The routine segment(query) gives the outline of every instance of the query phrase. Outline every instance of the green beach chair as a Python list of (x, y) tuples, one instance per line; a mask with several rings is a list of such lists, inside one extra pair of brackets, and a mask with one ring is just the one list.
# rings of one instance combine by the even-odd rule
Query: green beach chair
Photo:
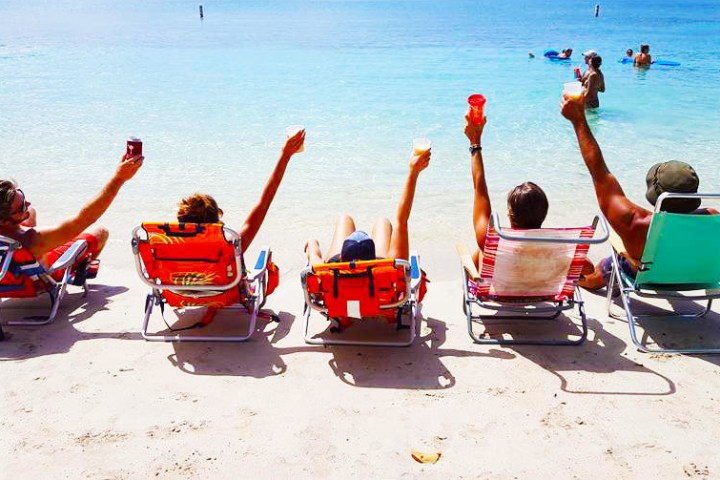
[[(614, 254), (612, 258), (613, 266), (608, 288), (608, 315), (619, 318), (610, 311), (612, 293), (616, 281), (620, 287), (621, 298), (626, 314), (632, 340), (639, 350), (646, 352), (667, 353), (720, 353), (720, 347), (710, 348), (666, 348), (650, 349), (637, 338), (636, 323), (639, 318), (666, 316), (689, 319), (704, 317), (711, 309), (713, 299), (720, 298), (720, 215), (700, 215), (671, 213), (661, 211), (662, 201), (672, 198), (720, 199), (720, 194), (677, 194), (663, 193), (658, 200), (648, 233), (645, 247), (638, 266), (637, 276), (633, 278), (620, 268), (617, 247), (613, 246)], [(639, 315), (632, 313), (632, 295), (643, 298), (652, 298), (677, 301), (708, 301), (701, 311), (691, 313), (668, 312), (663, 315)]]

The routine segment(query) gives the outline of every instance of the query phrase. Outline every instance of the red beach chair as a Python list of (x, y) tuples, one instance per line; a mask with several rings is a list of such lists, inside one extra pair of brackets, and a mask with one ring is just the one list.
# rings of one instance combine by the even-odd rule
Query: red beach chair
[[(141, 280), (151, 288), (151, 293), (147, 296), (142, 331), (145, 340), (162, 341), (244, 341), (251, 337), (255, 330), (256, 319), (269, 294), (277, 285), (279, 274), (276, 267), (271, 261), (271, 252), (269, 247), (262, 248), (252, 270), (245, 269), (239, 234), (221, 224), (163, 223), (144, 223), (133, 230), (132, 247)], [(211, 322), (212, 313), (220, 309), (241, 307), (250, 314), (248, 331), (241, 335), (209, 336), (148, 333), (148, 324), (155, 305), (159, 306), (163, 314), (165, 305), (182, 309), (189, 307), (206, 307), (211, 314), (193, 326), (179, 329), (168, 328), (174, 331), (200, 327)], [(277, 316), (273, 315), (272, 319), (277, 321)]]
[[(87, 241), (79, 240), (73, 243), (71, 247), (47, 269), (26, 249), (21, 246), (19, 242), (7, 237), (0, 236), (0, 299), (17, 298), (34, 298), (47, 293), (50, 300), (50, 311), (47, 316), (37, 317), (28, 317), (22, 320), (10, 321), (8, 325), (42, 325), (51, 323), (56, 317), (60, 304), (65, 294), (67, 284), (73, 281), (76, 273), (74, 267), (87, 248)], [(87, 284), (83, 279), (82, 285), (87, 295)], [(0, 327), (0, 339), (4, 338)]]
[[(399, 259), (379, 259), (375, 260), (320, 264), (306, 267), (300, 274), (305, 297), (305, 341), (310, 344), (372, 345), (377, 346), (406, 346), (412, 344), (417, 333), (419, 311), (425, 291), (425, 279), (420, 269), (418, 256), (412, 253), (410, 261)], [(398, 329), (409, 328), (409, 338), (405, 341), (359, 341), (339, 339), (327, 339), (312, 337), (308, 332), (312, 309), (318, 311), (331, 322), (331, 332), (338, 333), (344, 330), (358, 320), (370, 317), (381, 317), (396, 325)]]

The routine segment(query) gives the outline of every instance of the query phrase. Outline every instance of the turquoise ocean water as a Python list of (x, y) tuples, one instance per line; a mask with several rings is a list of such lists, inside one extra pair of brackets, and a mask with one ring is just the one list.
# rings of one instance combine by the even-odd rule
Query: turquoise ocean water
[[(570, 125), (559, 114), (560, 91), (587, 48), (603, 55), (607, 90), (590, 121), (610, 167), (632, 198), (643, 204), (644, 176), (651, 163), (677, 158), (693, 163), (701, 177), (701, 190), (720, 191), (720, 57), (720, 3), (716, 1), (601, 1), (601, 17), (593, 18), (593, 1), (558, 0), (392, 1), (205, 1), (205, 21), (200, 21), (195, 1), (73, 1), (3, 0), (0, 4), (0, 142), (0, 175), (18, 179), (46, 223), (76, 211), (109, 177), (131, 134), (144, 138), (146, 164), (102, 220), (111, 227), (116, 247), (124, 252), (131, 228), (142, 220), (170, 219), (180, 197), (198, 190), (214, 194), (226, 212), (226, 223), (237, 226), (256, 200), (284, 140), (284, 126), (301, 123), (307, 127), (306, 151), (294, 158), (257, 242), (272, 243), (279, 257), (296, 268), (304, 239), (314, 235), (326, 247), (334, 220), (342, 212), (352, 213), (367, 230), (377, 215), (392, 216), (405, 177), (412, 137), (427, 136), (434, 142), (432, 164), (421, 176), (411, 223), (413, 245), (421, 250), (450, 249), (456, 239), (472, 243), (469, 156), (462, 126), (467, 95), (476, 91), (488, 97), (484, 154), (494, 205), (503, 210), (506, 191), (523, 180), (533, 180), (545, 188), (551, 200), (550, 224), (581, 223), (596, 210), (591, 181), (579, 155)], [(653, 57), (683, 62), (680, 67), (655, 67), (643, 72), (615, 62), (630, 47), (636, 50), (641, 42), (650, 43)], [(573, 47), (576, 59), (566, 64), (544, 60), (542, 50)]]

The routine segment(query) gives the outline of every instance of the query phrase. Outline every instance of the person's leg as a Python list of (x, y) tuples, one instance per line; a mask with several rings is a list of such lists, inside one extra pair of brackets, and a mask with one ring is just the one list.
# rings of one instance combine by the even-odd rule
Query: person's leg
[(327, 261), (334, 256), (340, 254), (344, 240), (356, 230), (354, 220), (348, 215), (342, 215), (337, 222), (330, 246), (326, 254), (325, 261)]
[[(109, 231), (106, 227), (100, 226), (92, 226), (83, 233), (79, 238), (84, 238), (88, 241), (89, 247), (89, 253), (92, 253), (93, 258), (97, 258), (105, 246), (109, 237)], [(94, 240), (89, 239), (86, 235), (91, 236)]]
[(373, 227), (371, 236), (375, 245), (376, 257), (383, 257), (384, 258), (389, 256), (390, 245), (393, 232), (393, 228), (391, 222), (386, 218), (381, 218), (376, 221)]
[(592, 291), (598, 290), (606, 286), (612, 271), (612, 259), (609, 257), (602, 260), (594, 267), (590, 261), (586, 260), (583, 269), (583, 275), (578, 283), (579, 286)]
[(319, 264), (323, 262), (321, 251), (318, 240), (311, 239), (306, 243), (304, 251), (305, 251), (308, 261), (308, 265), (314, 265)]
[(393, 229), (391, 238), (389, 251), (387, 256), (390, 258), (402, 259), (409, 260), (409, 244), (408, 223), (399, 220), (398, 223), (397, 228)]

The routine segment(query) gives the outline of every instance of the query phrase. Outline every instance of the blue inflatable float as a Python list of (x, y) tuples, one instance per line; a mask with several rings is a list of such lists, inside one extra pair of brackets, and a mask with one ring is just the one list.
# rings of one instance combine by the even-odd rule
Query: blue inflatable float
[[(652, 61), (652, 65), (667, 66), (681, 66), (680, 62), (666, 60), (659, 59)], [(634, 59), (630, 57), (625, 57), (617, 61), (618, 63), (629, 64), (634, 64)]]
[(558, 52), (554, 50), (545, 50), (543, 54), (543, 56), (551, 60), (564, 61), (568, 61), (572, 59), (568, 57), (560, 57), (560, 52)]

